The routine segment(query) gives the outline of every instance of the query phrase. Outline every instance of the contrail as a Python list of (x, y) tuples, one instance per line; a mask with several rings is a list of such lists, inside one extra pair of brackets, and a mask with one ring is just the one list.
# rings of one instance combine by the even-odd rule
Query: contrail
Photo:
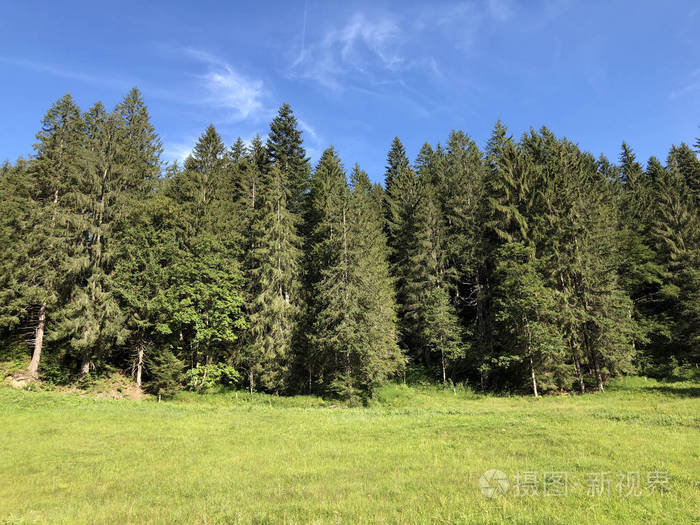
[(297, 62), (301, 62), (304, 58), (305, 44), (305, 38), (307, 18), (308, 0), (305, 0), (304, 9), (303, 25), (302, 30), (301, 49), (299, 57)]

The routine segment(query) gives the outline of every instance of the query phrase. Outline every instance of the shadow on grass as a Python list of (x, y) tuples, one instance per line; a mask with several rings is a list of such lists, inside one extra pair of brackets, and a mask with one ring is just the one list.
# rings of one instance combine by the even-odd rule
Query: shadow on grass
[(700, 387), (696, 386), (671, 386), (658, 385), (654, 386), (650, 386), (643, 389), (649, 391), (656, 392), (675, 397), (700, 397)]

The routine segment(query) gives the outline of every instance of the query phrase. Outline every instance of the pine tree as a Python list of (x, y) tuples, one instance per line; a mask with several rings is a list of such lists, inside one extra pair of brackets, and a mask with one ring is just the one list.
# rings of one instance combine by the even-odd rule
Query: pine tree
[(293, 357), (292, 344), (300, 309), (300, 270), (301, 242), (298, 233), (300, 218), (288, 206), (292, 193), (286, 177), (277, 165), (273, 164), (270, 170), (262, 175), (260, 194), (260, 206), (256, 211), (252, 228), (254, 243), (249, 252), (245, 263), (249, 302), (247, 308), (251, 328), (246, 335), (243, 363), (248, 373), (249, 388), (253, 391), (257, 386), (269, 391), (279, 392), (285, 389), (289, 381), (290, 363)]
[(681, 361), (697, 362), (700, 339), (700, 251), (700, 217), (692, 195), (687, 185), (688, 178), (680, 172), (679, 164), (672, 158), (675, 150), (672, 149), (666, 174), (659, 182), (657, 195), (658, 203), (658, 211), (653, 232), (660, 258), (668, 273), (661, 291), (663, 299), (661, 306), (668, 329), (663, 334), (668, 344), (658, 343), (666, 351), (661, 357), (665, 363), (673, 355)]
[(158, 297), (162, 290), (167, 287), (167, 269), (172, 263), (172, 251), (177, 244), (175, 237), (176, 229), (172, 223), (177, 214), (175, 203), (162, 194), (158, 193), (141, 201), (130, 210), (128, 223), (122, 226), (119, 236), (120, 243), (113, 276), (114, 285), (127, 316), (127, 325), (130, 330), (129, 342), (135, 353), (128, 356), (136, 384), (141, 388), (144, 367), (151, 356), (149, 352), (158, 336), (156, 329), (159, 311)]
[(14, 281), (20, 302), (35, 313), (30, 322), (34, 325), (33, 352), (28, 371), (31, 376), (36, 377), (44, 344), (45, 334), (61, 337), (55, 325), (48, 325), (62, 305), (69, 290), (71, 276), (77, 271), (68, 262), (78, 240), (74, 232), (74, 224), (80, 224), (80, 217), (72, 203), (75, 185), (80, 184), (80, 174), (83, 168), (84, 156), (83, 119), (70, 94), (60, 99), (50, 108), (42, 121), (42, 127), (37, 136), (38, 142), (35, 146), (35, 157), (27, 169), (29, 194), (26, 221), (19, 230), (10, 255), (14, 271)]
[(406, 267), (407, 271), (403, 276), (405, 285), (403, 311), (406, 322), (404, 329), (405, 333), (410, 332), (415, 345), (416, 356), (429, 366), (434, 356), (439, 356), (442, 381), (447, 380), (447, 368), (464, 354), (461, 331), (456, 311), (450, 297), (452, 279), (447, 265), (446, 226), (438, 201), (439, 182), (437, 178), (442, 171), (439, 162), (442, 158), (441, 152), (434, 152), (427, 143), (421, 150), (417, 162), (417, 170), (419, 174), (420, 196), (415, 215), (415, 245), (409, 248), (409, 261)]
[(403, 145), (396, 137), (388, 154), (385, 178), (384, 213), (387, 242), (390, 249), (390, 261), (397, 291), (397, 301), (399, 308), (400, 341), (403, 349), (410, 354), (417, 354), (419, 345), (407, 316), (408, 308), (407, 283), (406, 279), (410, 271), (410, 251), (416, 242), (416, 213), (420, 197), (418, 178), (410, 166)]
[(650, 334), (658, 328), (648, 307), (649, 300), (657, 295), (663, 279), (663, 268), (657, 264), (651, 232), (653, 224), (654, 187), (649, 172), (645, 172), (637, 161), (630, 147), (623, 142), (620, 158), (619, 175), (620, 186), (616, 189), (620, 192), (618, 205), (621, 236), (621, 247), (619, 271), (622, 285), (632, 299), (632, 307), (628, 315), (634, 322), (635, 330), (633, 344), (636, 347), (649, 341)]
[[(553, 290), (546, 286), (538, 270), (534, 247), (519, 243), (506, 243), (499, 250), (497, 257), (496, 278), (497, 286), (494, 292), (494, 302), (496, 309), (496, 321), (500, 326), (501, 335), (505, 335), (511, 348), (509, 352), (502, 354), (501, 366), (523, 365), (528, 369), (533, 393), (536, 398), (542, 390), (543, 378), (549, 375), (559, 367), (564, 360), (564, 346), (557, 319), (557, 302)], [(546, 386), (554, 386), (550, 381)]]
[(118, 163), (123, 178), (124, 202), (123, 209), (115, 219), (113, 230), (115, 261), (112, 280), (123, 311), (126, 316), (126, 326), (129, 330), (129, 345), (135, 349), (135, 353), (129, 357), (137, 386), (141, 387), (143, 368), (146, 360), (145, 351), (150, 342), (154, 325), (153, 300), (162, 285), (159, 236), (158, 213), (162, 195), (154, 193), (159, 187), (159, 177), (161, 170), (160, 155), (162, 151), (162, 145), (150, 121), (150, 116), (139, 91), (135, 87), (115, 109), (122, 120), (123, 148)]
[(685, 184), (695, 203), (696, 207), (700, 207), (700, 161), (695, 153), (685, 143), (681, 143), (681, 145), (672, 147), (667, 160), (668, 169), (672, 170), (676, 170), (683, 179)]
[(381, 230), (381, 215), (376, 201), (371, 194), (371, 187), (367, 175), (356, 166), (352, 176), (353, 190), (349, 189), (343, 167), (332, 147), (324, 152), (314, 173), (310, 198), (311, 206), (311, 259), (315, 265), (309, 269), (307, 278), (311, 288), (309, 306), (311, 321), (310, 348), (312, 352), (311, 360), (316, 366), (315, 371), (323, 389), (351, 400), (363, 395), (371, 395), (373, 389), (398, 369), (402, 362), (396, 341), (395, 316), (392, 287), (389, 275), (385, 242)]
[(270, 163), (277, 164), (278, 168), (287, 181), (290, 193), (288, 206), (292, 213), (299, 214), (303, 212), (305, 196), (308, 190), (310, 173), (309, 162), (307, 158), (297, 120), (290, 106), (286, 103), (281, 105), (277, 115), (270, 124), (270, 131), (268, 135), (267, 146), (268, 159)]
[[(484, 167), (481, 153), (473, 140), (461, 131), (452, 131), (446, 144), (444, 186), (439, 200), (442, 204), (445, 227), (445, 245), (448, 273), (452, 283), (451, 298), (459, 315), (463, 329), (465, 342), (474, 347), (486, 340), (486, 321), (485, 316), (487, 312), (486, 295), (487, 286), (484, 261), (479, 249), (482, 236), (482, 227), (479, 220), (479, 208), (483, 198), (483, 187)], [(468, 355), (469, 367), (475, 368), (474, 355)]]
[(355, 328), (353, 332), (356, 342), (352, 345), (360, 352), (355, 358), (360, 368), (359, 383), (365, 392), (371, 393), (375, 387), (402, 370), (405, 361), (397, 343), (398, 339), (395, 294), (388, 261), (389, 251), (383, 229), (381, 202), (376, 195), (381, 187), (371, 185), (367, 174), (355, 165), (350, 178), (351, 188), (349, 209), (350, 227), (348, 234), (348, 250), (351, 291), (350, 295), (358, 306), (358, 317), (354, 320)]
[(113, 227), (129, 201), (126, 190), (129, 186), (129, 172), (124, 172), (122, 161), (126, 144), (123, 124), (117, 112), (108, 113), (99, 102), (85, 114), (85, 161), (84, 168), (69, 195), (71, 209), (76, 219), (72, 226), (78, 232), (74, 248), (67, 260), (76, 270), (69, 297), (61, 312), (60, 335), (69, 338), (69, 343), (80, 362), (81, 375), (86, 375), (94, 365), (95, 360), (106, 357), (114, 346), (123, 343), (129, 331), (124, 326), (125, 317), (111, 286), (111, 274), (114, 263), (115, 245), (113, 241)]
[(489, 385), (492, 372), (502, 371), (502, 355), (507, 355), (508, 345), (500, 349), (495, 323), (497, 312), (493, 300), (494, 291), (497, 285), (495, 275), (495, 258), (491, 255), (499, 251), (505, 243), (528, 243), (528, 226), (526, 213), (527, 201), (532, 195), (530, 189), (531, 167), (511, 137), (507, 136), (507, 129), (498, 121), (495, 126), (486, 148), (486, 165), (482, 181), (483, 198), (480, 203), (478, 214), (482, 229), (479, 245), (477, 249), (477, 259), (483, 262), (479, 270), (480, 278), (480, 296), (476, 299), (480, 302), (483, 327), (479, 331), (481, 337), (478, 343), (480, 358), (480, 380), (483, 390)]
[[(9, 330), (15, 330), (23, 323), (29, 322), (26, 314), (31, 308), (32, 298), (29, 293), (32, 285), (27, 279), (30, 266), (33, 262), (30, 258), (32, 244), (26, 241), (31, 240), (29, 229), (39, 214), (39, 203), (33, 199), (34, 191), (28, 163), (21, 159), (15, 165), (5, 162), (0, 168), (0, 327)], [(37, 374), (35, 369), (31, 374)]]

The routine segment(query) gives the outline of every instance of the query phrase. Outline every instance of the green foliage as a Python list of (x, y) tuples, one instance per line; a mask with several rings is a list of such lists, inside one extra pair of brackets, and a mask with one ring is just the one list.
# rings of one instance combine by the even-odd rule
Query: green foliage
[(312, 179), (309, 218), (310, 243), (305, 277), (310, 291), (307, 303), (309, 324), (308, 344), (310, 355), (307, 366), (312, 382), (315, 377), (320, 389), (356, 404), (363, 395), (371, 395), (372, 391), (400, 368), (402, 361), (396, 340), (396, 323), (394, 297), (389, 272), (386, 243), (382, 231), (380, 207), (372, 194), (372, 188), (366, 173), (355, 166), (351, 178), (351, 189), (340, 161), (332, 147), (323, 153)]
[(84, 114), (67, 94), (45, 113), (31, 159), (0, 165), (0, 341), (23, 342), (22, 356), (30, 375), (55, 384), (118, 371), (169, 395), (183, 382), (173, 370), (188, 371), (188, 385), (220, 382), (225, 366), (244, 376), (240, 386), (272, 393), (321, 392), (345, 399), (349, 403), (366, 402), (391, 377), (441, 379), (445, 387), (466, 382), (485, 391), (603, 390), (613, 378), (640, 370), (659, 371), (698, 365), (700, 342), (700, 160), (688, 144), (672, 145), (665, 165), (652, 157), (644, 169), (625, 142), (617, 163), (585, 153), (575, 144), (543, 128), (514, 139), (498, 121), (483, 151), (462, 131), (451, 131), (444, 146), (424, 144), (412, 164), (401, 141), (395, 137), (388, 152), (384, 189), (356, 166), (348, 179), (335, 149), (326, 149), (312, 173), (298, 121), (289, 105), (283, 104), (271, 123), (266, 143), (258, 135), (247, 145), (239, 138), (229, 148), (212, 124), (205, 129), (183, 166), (161, 164), (162, 146), (140, 93), (134, 87), (111, 112), (98, 102)]
[(231, 388), (238, 386), (241, 380), (241, 377), (234, 367), (223, 363), (218, 363), (214, 364), (199, 365), (186, 371), (184, 375), (184, 386), (189, 390), (201, 392), (209, 390), (217, 386), (223, 386)]
[(150, 360), (149, 365), (151, 379), (147, 385), (147, 391), (161, 398), (172, 398), (181, 388), (183, 380), (183, 372), (184, 364), (174, 354), (171, 350), (165, 350), (153, 355)]

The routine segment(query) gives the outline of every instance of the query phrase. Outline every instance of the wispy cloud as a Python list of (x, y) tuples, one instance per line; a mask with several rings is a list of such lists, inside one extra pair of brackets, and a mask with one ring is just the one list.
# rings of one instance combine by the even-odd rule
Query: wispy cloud
[(302, 131), (306, 133), (311, 139), (316, 140), (320, 139), (318, 135), (314, 128), (310, 126), (307, 122), (301, 119), (297, 119), (298, 124)]
[(490, 15), (495, 19), (499, 21), (503, 22), (507, 21), (512, 18), (513, 14), (513, 8), (512, 4), (510, 0), (488, 0), (488, 7)]
[(671, 91), (668, 97), (672, 100), (674, 100), (700, 90), (700, 68), (697, 68), (690, 76), (691, 80), (687, 81), (684, 85)]
[(133, 84), (121, 79), (106, 75), (87, 73), (56, 65), (31, 60), (15, 59), (0, 57), (0, 63), (16, 66), (25, 69), (37, 72), (90, 84), (118, 89), (123, 91), (129, 89)]
[(348, 89), (370, 90), (375, 87), (399, 82), (407, 72), (423, 74), (436, 79), (443, 79), (444, 73), (433, 53), (439, 45), (450, 45), (469, 54), (475, 49), (479, 34), (487, 24), (505, 24), (514, 18), (515, 10), (511, 0), (465, 0), (428, 6), (408, 7), (399, 14), (375, 8), (356, 11), (314, 37), (307, 34), (307, 20), (309, 14), (305, 3), (299, 52), (295, 54), (288, 71), (292, 78), (310, 80), (330, 90), (341, 91)]
[(177, 161), (182, 166), (186, 158), (191, 154), (197, 137), (192, 137), (190, 140), (171, 143), (166, 142), (164, 145), (164, 149), (162, 157), (166, 162), (170, 162)]
[(319, 132), (306, 121), (298, 117), (297, 120), (299, 127), (304, 133), (304, 145), (308, 155), (312, 160), (312, 162), (320, 158), (322, 152), (327, 145)]
[(264, 101), (267, 97), (267, 91), (262, 80), (250, 78), (236, 70), (231, 64), (224, 60), (204, 51), (193, 49), (186, 49), (184, 54), (205, 66), (206, 72), (197, 75), (207, 95), (198, 102), (217, 108), (230, 110), (234, 119), (242, 120), (258, 116), (262, 113), (270, 113), (265, 108)]
[(397, 20), (388, 15), (371, 18), (363, 13), (355, 13), (343, 26), (330, 28), (318, 42), (307, 44), (303, 35), (301, 51), (291, 66), (290, 73), (295, 77), (313, 80), (328, 88), (337, 89), (342, 88), (342, 77), (354, 74), (371, 75), (373, 71), (380, 70), (394, 71), (401, 68), (405, 60), (399, 51), (400, 43), (400, 28)]

